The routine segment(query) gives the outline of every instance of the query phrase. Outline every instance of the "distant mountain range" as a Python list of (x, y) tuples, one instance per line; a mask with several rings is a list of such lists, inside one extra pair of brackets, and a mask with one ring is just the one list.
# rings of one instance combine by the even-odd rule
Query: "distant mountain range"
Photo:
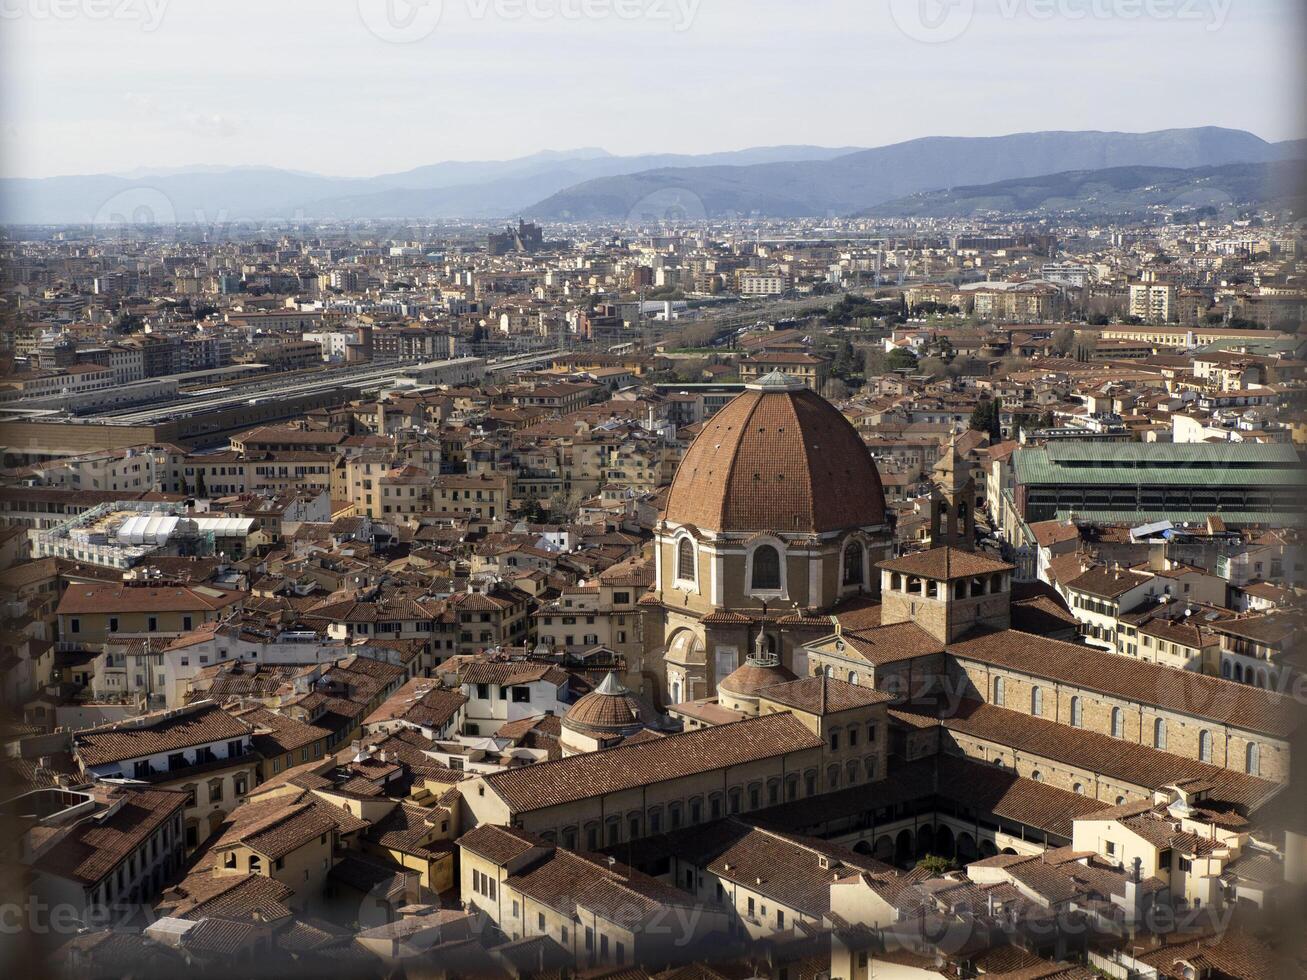
[(663, 169), (590, 181), (555, 194), (527, 212), (534, 217), (556, 220), (612, 220), (657, 209), (661, 200), (671, 208), (713, 217), (755, 214), (780, 217), (844, 215), (917, 192), (1063, 172), (1129, 166), (1188, 168), (1244, 162), (1268, 162), (1294, 156), (1302, 144), (1272, 144), (1241, 130), (1198, 128), (1137, 134), (1096, 132), (1040, 132), (988, 138), (927, 138), (857, 152), (827, 160), (758, 164), (746, 166)]
[(146, 168), (129, 174), (0, 179), (0, 223), (15, 224), (121, 223), (125, 215), (138, 221), (159, 220), (222, 224), (247, 221), (345, 220), (399, 218), (496, 218), (516, 215), (548, 195), (592, 179), (656, 169), (690, 166), (753, 165), (777, 161), (812, 161), (847, 155), (854, 147), (774, 146), (699, 155), (660, 154), (622, 157), (591, 148), (560, 152), (548, 151), (506, 161), (444, 162), (370, 178), (336, 178), (263, 167), (192, 167), (152, 171)]
[(596, 148), (541, 153), (506, 161), (444, 162), (369, 178), (338, 178), (272, 168), (202, 166), (38, 179), (0, 178), (0, 220), (8, 224), (149, 223), (193, 222), (212, 224), (313, 220), (503, 218), (519, 215), (554, 221), (631, 221), (732, 216), (802, 217), (852, 214), (923, 192), (953, 190), (998, 182), (1111, 168), (1152, 167), (1191, 169), (1304, 157), (1304, 142), (1271, 144), (1248, 132), (1208, 127), (1143, 133), (1046, 132), (982, 138), (932, 137), (872, 149), (776, 146), (698, 155), (615, 156)]
[(1135, 217), (1157, 207), (1178, 210), (1214, 208), (1219, 212), (1250, 207), (1274, 210), (1289, 209), (1300, 215), (1307, 206), (1302, 160), (1185, 169), (1152, 167), (1124, 167), (1070, 172), (913, 194), (863, 210), (861, 217), (968, 218), (994, 213), (1021, 216), (1077, 215), (1086, 218)]

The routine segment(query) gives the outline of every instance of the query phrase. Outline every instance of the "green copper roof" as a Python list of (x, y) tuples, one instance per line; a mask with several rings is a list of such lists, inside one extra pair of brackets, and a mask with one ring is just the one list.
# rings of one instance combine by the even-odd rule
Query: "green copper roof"
[(1290, 445), (1240, 443), (1195, 444), (1082, 442), (1077, 441), (1022, 448), (1014, 452), (1013, 461), (1017, 482), (1024, 485), (1085, 485), (1089, 486), (1138, 485), (1241, 485), (1291, 486), (1306, 485), (1297, 451)]

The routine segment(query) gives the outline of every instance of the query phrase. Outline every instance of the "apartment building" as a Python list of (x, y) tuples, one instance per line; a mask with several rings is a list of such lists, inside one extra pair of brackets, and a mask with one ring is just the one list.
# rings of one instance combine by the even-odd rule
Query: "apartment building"
[(73, 738), (73, 752), (86, 777), (96, 782), (124, 780), (146, 784), (159, 789), (180, 790), (184, 799), (183, 823), (185, 847), (189, 851), (204, 843), (255, 784), (257, 761), (252, 747), (253, 725), (224, 710), (212, 701), (199, 701), (184, 707), (147, 714), (106, 726), (78, 731)]

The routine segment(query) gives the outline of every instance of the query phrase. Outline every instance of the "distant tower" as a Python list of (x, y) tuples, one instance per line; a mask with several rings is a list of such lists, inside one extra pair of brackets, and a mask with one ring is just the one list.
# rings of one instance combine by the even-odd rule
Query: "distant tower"
[(959, 454), (955, 436), (950, 440), (946, 451), (932, 469), (931, 520), (931, 547), (947, 546), (968, 551), (974, 550), (976, 486), (967, 463)]

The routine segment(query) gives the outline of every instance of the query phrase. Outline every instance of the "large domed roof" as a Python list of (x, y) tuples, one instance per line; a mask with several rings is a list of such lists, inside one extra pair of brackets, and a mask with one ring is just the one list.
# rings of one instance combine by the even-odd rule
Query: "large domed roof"
[(665, 520), (721, 532), (775, 531), (813, 533), (880, 524), (884, 522), (885, 500), (878, 474), (868, 450), (851, 424), (834, 406), (793, 378), (774, 372), (753, 384), (709, 419), (681, 462), (668, 494)]

